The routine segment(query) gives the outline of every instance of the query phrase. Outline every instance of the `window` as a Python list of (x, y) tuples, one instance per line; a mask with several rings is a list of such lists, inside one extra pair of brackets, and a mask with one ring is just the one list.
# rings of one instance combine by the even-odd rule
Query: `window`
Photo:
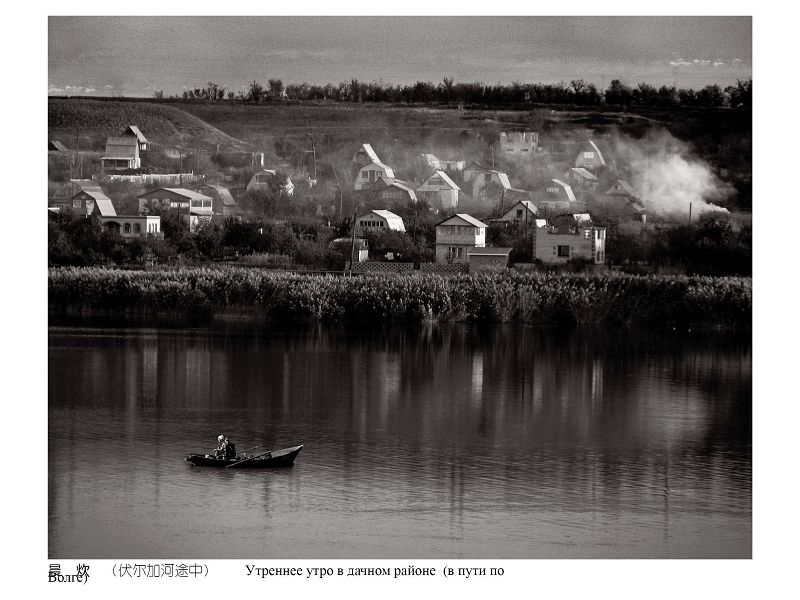
[(491, 181), (491, 174), (487, 173), (488, 174), (484, 174), (484, 181), (487, 183)]
[(547, 190), (547, 192), (552, 194), (556, 194), (559, 192), (559, 188), (557, 187), (548, 187)]
[(596, 154), (592, 151), (588, 151), (583, 153), (583, 157), (586, 159), (594, 159), (595, 155)]
[(584, 239), (591, 239), (591, 230), (587, 229), (585, 229), (584, 232)]
[(523, 210), (521, 209), (517, 209), (516, 212), (516, 217), (518, 218), (522, 218), (523, 216)]
[(562, 257), (569, 257), (570, 255), (570, 246), (568, 245), (561, 245), (557, 246), (557, 256)]
[(369, 177), (369, 172), (365, 170), (366, 171), (362, 171), (362, 179), (368, 179)]
[(463, 248), (461, 247), (457, 247), (456, 251), (456, 255), (458, 258), (462, 258), (463, 256)]
[(124, 234), (125, 233), (130, 233), (131, 231), (131, 227), (130, 223), (125, 223), (123, 227)]
[(140, 225), (137, 223), (133, 225), (133, 232), (137, 234), (139, 234), (141, 231)]

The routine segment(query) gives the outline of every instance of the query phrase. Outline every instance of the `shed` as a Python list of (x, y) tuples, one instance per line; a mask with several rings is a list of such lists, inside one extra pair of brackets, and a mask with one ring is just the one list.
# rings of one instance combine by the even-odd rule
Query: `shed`
[(512, 248), (508, 247), (477, 247), (467, 249), (467, 260), (470, 271), (499, 270), (503, 270), (508, 268)]

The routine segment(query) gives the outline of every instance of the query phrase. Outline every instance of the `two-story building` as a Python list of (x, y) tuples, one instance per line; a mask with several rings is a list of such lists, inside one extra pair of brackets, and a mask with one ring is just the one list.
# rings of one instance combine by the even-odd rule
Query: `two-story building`
[(102, 216), (114, 216), (116, 213), (112, 200), (101, 191), (100, 187), (93, 189), (84, 189), (77, 193), (71, 200), (71, 209), (77, 214), (85, 216), (95, 215)]
[(111, 171), (116, 170), (139, 169), (141, 166), (139, 139), (133, 136), (107, 137), (105, 153), (101, 160), (101, 164), (103, 169)]
[(605, 260), (606, 236), (606, 228), (593, 226), (578, 222), (573, 226), (562, 227), (548, 226), (533, 229), (533, 257), (545, 263), (552, 264), (563, 264), (575, 259), (584, 259), (596, 264), (603, 264)]
[(458, 207), (460, 187), (442, 170), (437, 170), (421, 184), (416, 188), (417, 196), (428, 203), (433, 208), (439, 210), (450, 210)]
[(533, 156), (538, 148), (539, 144), (539, 133), (533, 132), (511, 131), (513, 132), (501, 132), (499, 139), (500, 148), (505, 154), (515, 156)]
[(210, 223), (213, 215), (213, 199), (209, 196), (193, 191), (182, 188), (160, 188), (143, 194), (138, 197), (140, 215), (157, 214), (168, 212), (174, 212), (178, 214), (181, 220), (188, 224), (190, 231), (194, 231), (200, 226)]
[(479, 220), (465, 213), (459, 213), (442, 221), (436, 225), (436, 237), (435, 246), (436, 262), (444, 264), (451, 263), (468, 263), (467, 249), (475, 248), (485, 247), (487, 225)]
[(384, 233), (390, 231), (406, 232), (402, 218), (390, 211), (386, 210), (373, 210), (356, 218), (356, 223), (355, 236), (362, 237), (368, 233)]

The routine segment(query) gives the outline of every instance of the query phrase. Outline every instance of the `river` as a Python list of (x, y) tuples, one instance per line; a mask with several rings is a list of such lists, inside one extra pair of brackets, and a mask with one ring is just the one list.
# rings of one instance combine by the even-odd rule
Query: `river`
[[(315, 326), (291, 328), (248, 323), (220, 323), (211, 325), (142, 327), (50, 325), (48, 360), (48, 555), (54, 558), (745, 558), (752, 553), (752, 360), (750, 339), (695, 332), (662, 334), (623, 330), (545, 330), (518, 326), (429, 325), (418, 328), (366, 328), (360, 331)], [(305, 445), (293, 468), (267, 471), (193, 467), (184, 457), (189, 451), (209, 451), (223, 432), (241, 449), (261, 443), (273, 448)]]

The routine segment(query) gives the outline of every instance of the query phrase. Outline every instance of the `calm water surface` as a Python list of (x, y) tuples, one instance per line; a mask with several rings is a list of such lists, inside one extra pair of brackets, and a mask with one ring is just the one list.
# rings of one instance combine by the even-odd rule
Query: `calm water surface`
[[(576, 558), (751, 557), (751, 341), (699, 334), (649, 335), (632, 332), (542, 331), (513, 325), (481, 329), (453, 325), (357, 332), (321, 328), (290, 330), (238, 324), (191, 328), (49, 327), (49, 554), (51, 558)], [(228, 434), (240, 449), (263, 442), (274, 449), (304, 443), (294, 468), (283, 470), (222, 470), (194, 467), (183, 459), (188, 451), (210, 451), (220, 433)]]

